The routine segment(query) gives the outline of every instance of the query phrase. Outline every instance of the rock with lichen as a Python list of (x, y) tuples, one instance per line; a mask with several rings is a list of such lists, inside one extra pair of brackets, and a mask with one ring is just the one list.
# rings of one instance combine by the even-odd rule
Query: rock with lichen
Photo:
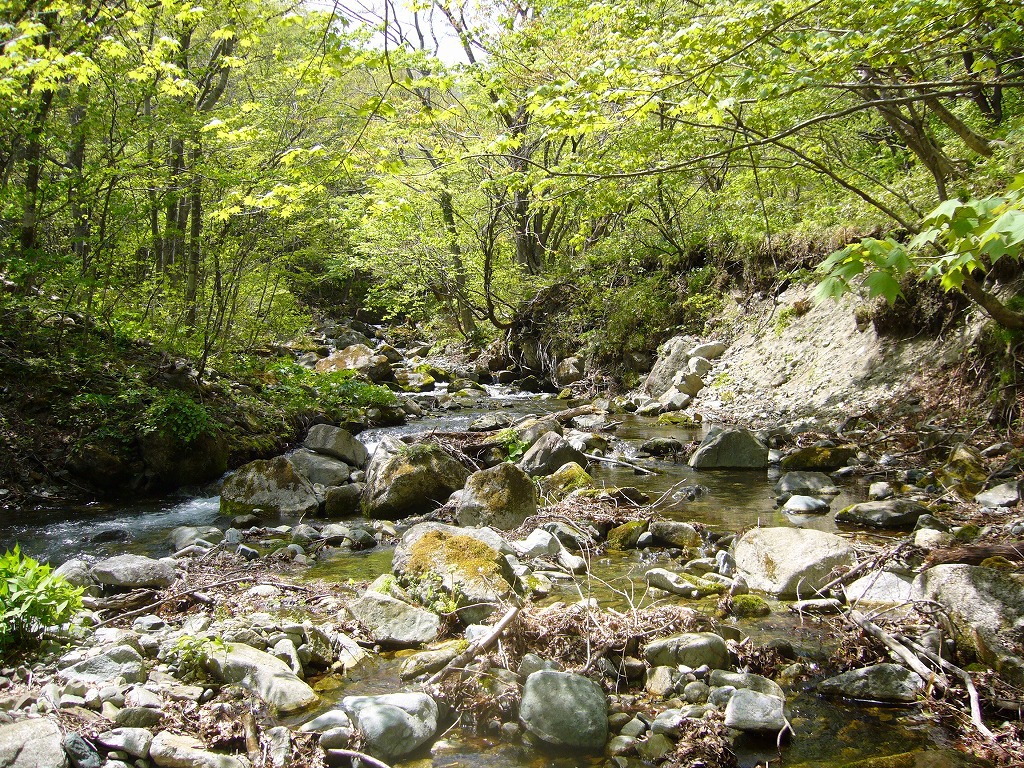
[(407, 444), (395, 438), (385, 438), (380, 442), (371, 459), (366, 472), (366, 482), (362, 497), (362, 509), (366, 516), (375, 519), (396, 519), (410, 515), (426, 513), (444, 504), (454, 491), (462, 489), (469, 475), (469, 471), (436, 444), (430, 443)]
[(403, 586), (411, 593), (423, 597), (426, 593), (443, 597), (449, 609), (455, 611), (464, 623), (479, 623), (488, 617), (500, 604), (518, 599), (516, 588), (517, 580), (506, 557), (512, 550), (498, 534), (487, 528), (462, 528), (431, 522), (416, 525), (406, 531), (396, 548), (391, 569)]
[(501, 530), (513, 530), (537, 512), (537, 494), (533, 480), (514, 464), (503, 462), (493, 467), (473, 473), (467, 480), (459, 502), (458, 513), (459, 523), (464, 526), (491, 526)]

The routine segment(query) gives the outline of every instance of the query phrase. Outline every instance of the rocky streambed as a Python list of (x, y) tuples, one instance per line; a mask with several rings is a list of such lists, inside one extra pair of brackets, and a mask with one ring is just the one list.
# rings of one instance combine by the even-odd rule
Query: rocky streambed
[[(187, 766), (313, 765), (624, 766), (832, 765), (1013, 764), (1020, 741), (1022, 590), (1017, 543), (1023, 530), (1018, 479), (997, 477), (1006, 446), (945, 445), (932, 434), (901, 434), (883, 443), (870, 425), (847, 424), (841, 433), (696, 427), (694, 415), (650, 429), (644, 440), (626, 440), (654, 420), (627, 414), (638, 401), (605, 402), (548, 413), (550, 401), (528, 419), (494, 412), (467, 428), (377, 433), (360, 442), (340, 428), (318, 424), (299, 452), (244, 467), (223, 485), (216, 524), (178, 526), (159, 539), (167, 557), (126, 554), (68, 560), (59, 572), (87, 590), (85, 615), (53, 640), (49, 657), (5, 664), (0, 681), (0, 766)], [(917, 442), (928, 442), (929, 467), (905, 464)], [(745, 493), (757, 497), (747, 508), (732, 501)]]

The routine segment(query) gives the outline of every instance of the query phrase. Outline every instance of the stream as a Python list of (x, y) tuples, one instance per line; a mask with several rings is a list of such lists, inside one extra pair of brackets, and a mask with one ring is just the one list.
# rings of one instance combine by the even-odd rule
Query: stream
[[(73, 557), (93, 560), (126, 552), (160, 556), (168, 555), (167, 531), (178, 526), (228, 525), (220, 516), (214, 487), (187, 497), (180, 496), (133, 504), (91, 504), (79, 507), (40, 506), (15, 513), (0, 522), (0, 549), (19, 544), (27, 555), (56, 564)], [(856, 483), (844, 484), (828, 515), (792, 519), (776, 508), (772, 489), (779, 472), (699, 472), (670, 460), (656, 462), (660, 473), (647, 476), (621, 466), (594, 464), (588, 469), (600, 487), (634, 486), (660, 502), (655, 509), (667, 519), (702, 523), (715, 532), (731, 533), (755, 526), (802, 525), (835, 532), (834, 511), (865, 498), (866, 488)], [(920, 707), (877, 707), (828, 700), (802, 691), (790, 691), (787, 705), (796, 735), (783, 749), (781, 765), (829, 768), (865, 758), (947, 746), (947, 733)], [(644, 572), (652, 567), (672, 567), (673, 561), (664, 550), (633, 551), (596, 557), (589, 578), (558, 583), (548, 601), (575, 601), (585, 596), (616, 610), (650, 605), (653, 599), (644, 592)], [(576, 766), (611, 767), (619, 764), (605, 758), (558, 757), (502, 742), (465, 737), (454, 730), (434, 745), (431, 756), (397, 763), (394, 768), (461, 766), (473, 768), (572, 768)], [(384, 436), (429, 431), (462, 431), (479, 415), (497, 410), (517, 417), (555, 412), (567, 406), (557, 400), (497, 395), (473, 409), (431, 415), (399, 427), (366, 430), (358, 438), (371, 448)], [(737, 629), (758, 643), (781, 637), (791, 642), (805, 664), (827, 656), (834, 645), (828, 622), (800, 618), (769, 598), (773, 611), (767, 618), (739, 620)], [(379, 547), (362, 553), (348, 553), (312, 565), (309, 578), (367, 581), (391, 569), (391, 550)], [(702, 430), (659, 425), (653, 419), (618, 415), (609, 456), (633, 457), (642, 441), (654, 437), (673, 437), (684, 443), (701, 436)], [(385, 654), (355, 673), (339, 695), (389, 693), (408, 687), (397, 678), (398, 661)], [(735, 745), (741, 767), (748, 768), (780, 759), (773, 743), (743, 739)], [(709, 491), (692, 502), (677, 494), (677, 488), (700, 484)], [(686, 603), (713, 614), (715, 599)], [(682, 599), (661, 592), (661, 601)]]

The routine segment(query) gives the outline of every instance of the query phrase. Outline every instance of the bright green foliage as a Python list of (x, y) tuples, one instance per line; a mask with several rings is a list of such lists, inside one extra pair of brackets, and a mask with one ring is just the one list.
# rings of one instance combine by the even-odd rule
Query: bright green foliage
[(82, 589), (72, 586), (63, 578), (53, 574), (50, 567), (22, 554), (17, 544), (12, 551), (8, 550), (0, 559), (0, 651), (26, 647), (36, 642), (45, 629), (59, 625), (70, 620), (81, 608)]
[(171, 435), (187, 444), (191, 443), (204, 433), (214, 427), (215, 423), (206, 407), (194, 400), (186, 394), (172, 390), (162, 394), (147, 408), (141, 430), (145, 432), (160, 432)]
[(294, 405), (305, 403), (311, 408), (320, 409), (335, 418), (342, 419), (357, 409), (372, 407), (391, 408), (398, 406), (398, 399), (388, 388), (362, 380), (354, 371), (334, 371), (322, 373), (309, 370), (290, 361), (283, 361), (271, 367), (267, 373), (271, 381), (264, 394), (272, 400), (282, 400)]
[(922, 230), (905, 245), (891, 238), (884, 240), (867, 238), (838, 251), (824, 261), (819, 270), (824, 276), (815, 293), (817, 298), (835, 298), (853, 289), (855, 279), (861, 279), (870, 297), (882, 296), (891, 304), (900, 294), (899, 279), (910, 270), (917, 270), (927, 279), (937, 279), (945, 290), (959, 290), (974, 271), (985, 273), (1002, 258), (1020, 261), (1024, 252), (1024, 176), (1019, 176), (1004, 194), (963, 200), (947, 200), (938, 206), (922, 220)]

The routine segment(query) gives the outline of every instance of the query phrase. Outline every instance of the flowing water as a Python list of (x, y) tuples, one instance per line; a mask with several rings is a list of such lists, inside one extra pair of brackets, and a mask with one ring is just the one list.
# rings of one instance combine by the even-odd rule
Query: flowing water
[[(18, 542), (26, 554), (55, 564), (75, 556), (91, 560), (128, 551), (159, 556), (168, 554), (168, 530), (181, 525), (227, 525), (219, 515), (216, 495), (169, 499), (140, 504), (93, 504), (80, 507), (39, 507), (12, 512), (0, 521), (0, 550)], [(833, 514), (795, 519), (776, 510), (772, 488), (777, 478), (773, 472), (696, 472), (682, 463), (654, 462), (659, 474), (646, 475), (629, 468), (600, 463), (589, 468), (599, 486), (635, 486), (658, 500), (657, 512), (670, 519), (702, 523), (717, 532), (730, 533), (754, 526), (797, 525), (835, 531), (834, 511), (864, 498), (864, 488), (850, 483), (832, 503)], [(804, 691), (793, 691), (788, 702), (796, 735), (783, 750), (781, 765), (829, 768), (859, 759), (943, 746), (946, 734), (921, 709), (872, 707), (825, 700)], [(495, 741), (461, 737), (455, 729), (434, 746), (431, 756), (398, 763), (395, 768), (565, 768), (614, 766), (604, 759), (549, 755)], [(591, 577), (580, 583), (560, 582), (549, 600), (594, 597), (602, 606), (621, 610), (634, 605), (649, 605), (653, 598), (644, 591), (643, 573), (651, 567), (672, 565), (664, 551), (605, 554), (592, 562)], [(400, 427), (368, 430), (358, 437), (371, 448), (384, 436), (429, 431), (461, 431), (484, 412), (498, 410), (519, 417), (562, 410), (564, 404), (553, 400), (502, 396), (483, 401), (480, 408), (428, 417)], [(779, 637), (789, 639), (809, 663), (828, 654), (835, 644), (827, 623), (801, 619), (775, 603), (767, 618), (743, 621), (736, 628), (757, 642)], [(366, 581), (390, 570), (391, 550), (381, 548), (332, 558), (311, 568), (309, 577)], [(674, 437), (685, 443), (701, 436), (702, 431), (659, 425), (650, 420), (626, 415), (615, 429), (610, 454), (630, 459), (644, 440), (653, 437)], [(337, 693), (344, 695), (393, 692), (403, 686), (397, 675), (398, 661), (385, 656), (359, 670)], [(742, 740), (736, 744), (741, 766), (780, 764), (774, 744)], [(691, 502), (680, 488), (701, 485), (708, 491)], [(713, 600), (696, 606), (713, 612)]]

